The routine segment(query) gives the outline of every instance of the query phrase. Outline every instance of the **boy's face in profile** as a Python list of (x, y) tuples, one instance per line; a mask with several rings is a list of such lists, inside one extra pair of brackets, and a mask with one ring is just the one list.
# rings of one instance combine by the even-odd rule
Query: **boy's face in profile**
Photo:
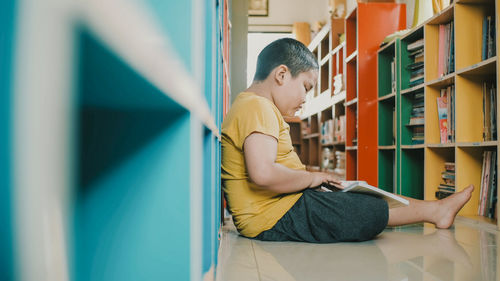
[(277, 86), (273, 94), (274, 101), (277, 107), (284, 116), (294, 116), (297, 111), (300, 110), (305, 101), (306, 93), (316, 85), (318, 77), (318, 71), (313, 69), (306, 72), (299, 73), (296, 77), (292, 77), (291, 73), (285, 65), (283, 70), (280, 70), (281, 65), (278, 69)]

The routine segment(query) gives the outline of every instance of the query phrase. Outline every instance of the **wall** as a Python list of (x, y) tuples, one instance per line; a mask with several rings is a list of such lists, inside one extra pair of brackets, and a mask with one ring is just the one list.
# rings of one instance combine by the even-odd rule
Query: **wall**
[(231, 103), (239, 93), (246, 89), (247, 69), (247, 44), (248, 22), (248, 4), (247, 0), (232, 0), (230, 10), (230, 19), (232, 26), (230, 40), (230, 80), (231, 98), (230, 96)]
[(328, 0), (310, 0), (306, 1), (300, 0), (269, 0), (269, 8), (267, 17), (249, 17), (248, 23), (250, 32), (291, 32), (293, 22), (309, 22), (311, 26), (315, 22), (319, 20), (327, 20), (329, 16), (328, 9)]

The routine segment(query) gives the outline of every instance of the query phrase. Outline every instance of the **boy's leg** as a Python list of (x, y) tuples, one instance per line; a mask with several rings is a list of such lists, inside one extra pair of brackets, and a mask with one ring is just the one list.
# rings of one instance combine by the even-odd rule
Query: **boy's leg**
[(444, 199), (435, 201), (425, 201), (404, 197), (410, 201), (410, 205), (406, 207), (395, 208), (389, 209), (389, 217), (388, 226), (396, 226), (421, 222), (427, 222), (435, 224), (437, 228), (448, 228), (453, 224), (455, 216), (470, 198), (474, 187), (471, 185), (462, 191), (454, 194)]

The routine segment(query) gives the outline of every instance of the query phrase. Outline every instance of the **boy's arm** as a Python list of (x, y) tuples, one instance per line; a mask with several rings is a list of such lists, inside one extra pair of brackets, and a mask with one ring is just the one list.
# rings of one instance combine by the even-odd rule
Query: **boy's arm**
[(322, 183), (339, 184), (341, 183), (332, 175), (325, 173), (314, 172), (314, 173), (301, 170), (291, 169), (275, 162), (277, 153), (278, 142), (274, 137), (259, 133), (251, 133), (245, 140), (243, 148), (246, 166), (251, 180), (258, 185), (262, 187), (278, 193), (290, 193), (300, 191), (310, 187), (317, 187)]

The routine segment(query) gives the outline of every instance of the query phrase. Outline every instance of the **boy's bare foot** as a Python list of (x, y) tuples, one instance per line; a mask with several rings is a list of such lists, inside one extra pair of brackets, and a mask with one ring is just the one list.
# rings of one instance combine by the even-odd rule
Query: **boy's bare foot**
[(464, 205), (468, 202), (471, 197), (471, 194), (474, 189), (474, 185), (470, 185), (460, 192), (454, 194), (444, 199), (436, 201), (438, 205), (434, 223), (437, 228), (448, 228), (452, 225), (457, 214)]

